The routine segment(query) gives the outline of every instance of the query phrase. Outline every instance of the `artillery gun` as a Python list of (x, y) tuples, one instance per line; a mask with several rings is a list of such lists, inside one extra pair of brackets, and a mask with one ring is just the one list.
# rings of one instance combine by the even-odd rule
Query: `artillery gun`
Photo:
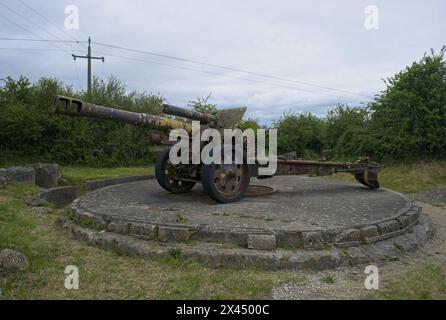
[[(64, 96), (57, 96), (54, 105), (55, 113), (76, 117), (86, 117), (110, 120), (126, 123), (143, 127), (151, 130), (151, 142), (171, 146), (159, 154), (155, 166), (155, 176), (160, 186), (171, 193), (184, 193), (190, 191), (197, 182), (201, 183), (205, 192), (213, 199), (222, 203), (228, 203), (240, 200), (245, 194), (250, 183), (251, 176), (263, 179), (281, 175), (313, 175), (322, 176), (342, 172), (352, 174), (358, 182), (371, 189), (379, 189), (378, 173), (384, 166), (370, 161), (366, 158), (362, 158), (356, 162), (315, 161), (295, 159), (285, 156), (277, 156), (277, 171), (272, 175), (261, 175), (258, 169), (265, 165), (256, 158), (253, 164), (246, 161), (245, 157), (242, 163), (218, 164), (214, 163), (208, 164), (201, 163), (197, 164), (173, 164), (169, 158), (170, 148), (177, 142), (168, 140), (169, 131), (181, 129), (188, 133), (189, 137), (192, 131), (191, 123), (186, 121), (106, 107)], [(219, 130), (237, 128), (247, 108), (222, 109), (212, 113), (203, 113), (165, 104), (163, 108), (163, 113), (192, 120), (200, 121), (201, 128), (213, 128)], [(245, 142), (242, 148), (246, 149)], [(207, 143), (202, 143), (201, 148)]]

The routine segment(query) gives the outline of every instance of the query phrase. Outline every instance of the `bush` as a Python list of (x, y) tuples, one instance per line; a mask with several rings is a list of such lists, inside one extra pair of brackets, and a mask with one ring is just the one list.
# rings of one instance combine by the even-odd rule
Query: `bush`
[(339, 105), (329, 111), (325, 119), (326, 125), (325, 148), (329, 150), (339, 158), (346, 158), (357, 157), (368, 149), (363, 144), (367, 139), (369, 120), (369, 114), (366, 108), (351, 107), (344, 105)]
[(338, 157), (347, 157), (367, 155), (378, 161), (387, 162), (410, 162), (418, 160), (445, 159), (446, 153), (446, 64), (444, 57), (446, 47), (437, 54), (432, 50), (419, 61), (385, 81), (387, 88), (382, 92), (365, 108), (351, 108), (347, 106), (338, 106), (329, 112), (326, 119), (327, 123), (327, 135), (325, 141), (327, 146), (333, 148)]
[(283, 115), (274, 125), (278, 132), (278, 154), (296, 151), (298, 157), (307, 157), (312, 158), (319, 157), (323, 150), (324, 144), (324, 134), (326, 127), (324, 120), (317, 117), (309, 113), (302, 113), (298, 114), (290, 112)]
[[(446, 47), (437, 54), (433, 51), (386, 81), (387, 88), (365, 107), (336, 106), (322, 119), (308, 113), (286, 113), (273, 126), (278, 129), (278, 154), (294, 151), (302, 158), (319, 158), (325, 149), (332, 150), (336, 158), (355, 158), (359, 156), (369, 156), (377, 161), (387, 162), (442, 159), (446, 158), (446, 63), (444, 57)], [(75, 164), (95, 166), (122, 166), (144, 164), (153, 162), (153, 147), (149, 142), (149, 130), (115, 122), (81, 118), (58, 117), (52, 111), (52, 103), (55, 95), (62, 94), (88, 100), (86, 92), (77, 92), (55, 79), (42, 78), (33, 85), (24, 76), (16, 80), (8, 77), (0, 91), (0, 160), (11, 158), (26, 158), (41, 161), (56, 161), (62, 164)], [(106, 82), (95, 78), (93, 84), (93, 103), (132, 111), (159, 114), (164, 99), (158, 95), (133, 92), (127, 93), (124, 84), (112, 77)], [(216, 111), (216, 105), (209, 103), (210, 95), (188, 103), (196, 111), (212, 113)], [(256, 130), (261, 127), (256, 119), (244, 119), (239, 126), (243, 129), (251, 128)]]
[[(62, 164), (76, 164), (94, 166), (123, 166), (145, 164), (153, 162), (153, 147), (149, 142), (149, 130), (124, 124), (94, 119), (64, 117), (55, 115), (52, 110), (52, 104), (55, 96), (59, 94), (77, 97), (86, 100), (88, 95), (84, 92), (74, 92), (73, 89), (54, 79), (43, 78), (33, 85), (24, 77), (20, 77), (17, 81), (11, 78), (7, 78), (4, 85), (0, 90), (0, 139), (1, 157), (4, 161), (11, 158), (25, 158), (37, 161), (56, 161)], [(125, 87), (118, 79), (110, 78), (106, 83), (95, 78), (93, 85), (93, 102), (106, 106), (117, 107), (131, 111), (146, 112), (159, 115), (163, 98), (156, 95), (132, 92), (126, 94)]]
[(432, 50), (418, 62), (414, 62), (411, 66), (386, 81), (387, 89), (374, 100), (370, 105), (371, 120), (369, 132), (368, 143), (374, 156), (381, 159), (398, 160), (444, 159), (446, 152), (446, 65), (444, 58), (446, 49), (444, 46), (438, 55)]

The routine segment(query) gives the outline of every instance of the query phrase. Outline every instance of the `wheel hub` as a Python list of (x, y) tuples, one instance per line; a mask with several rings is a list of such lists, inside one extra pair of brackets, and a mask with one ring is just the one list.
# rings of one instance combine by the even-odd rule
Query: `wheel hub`
[(242, 185), (242, 177), (244, 173), (241, 165), (233, 164), (224, 164), (220, 165), (216, 165), (216, 171), (215, 169), (214, 179), (215, 185), (219, 192), (229, 195), (238, 193)]

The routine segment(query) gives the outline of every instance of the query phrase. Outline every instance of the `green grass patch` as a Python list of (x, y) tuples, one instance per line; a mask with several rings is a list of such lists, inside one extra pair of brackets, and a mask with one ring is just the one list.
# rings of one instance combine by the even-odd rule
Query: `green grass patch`
[[(12, 272), (0, 271), (0, 299), (254, 299), (270, 298), (272, 286), (287, 283), (302, 284), (306, 278), (288, 271), (273, 272), (251, 269), (241, 270), (226, 268), (216, 269), (204, 267), (194, 261), (178, 259), (179, 252), (174, 252), (166, 259), (153, 259), (147, 260), (140, 257), (130, 257), (88, 246), (71, 238), (67, 231), (62, 230), (56, 222), (62, 213), (62, 209), (56, 209), (45, 215), (39, 215), (24, 203), (23, 198), (27, 195), (32, 195), (38, 192), (37, 188), (16, 185), (0, 190), (0, 249), (9, 248), (17, 250), (25, 254), (29, 258), (30, 268), (24, 272)], [(80, 290), (67, 290), (64, 286), (65, 276), (64, 272), (67, 265), (74, 265), (79, 268), (80, 282)]]
[(436, 299), (444, 300), (446, 297), (446, 266), (439, 264), (427, 264), (404, 273), (396, 279), (392, 280), (387, 283), (373, 294), (368, 298), (377, 299), (417, 300)]
[(175, 220), (177, 222), (187, 222), (188, 220), (188, 218), (180, 214), (177, 214)]
[(327, 284), (334, 284), (336, 281), (335, 276), (330, 274), (325, 276), (320, 279), (321, 282)]
[[(427, 191), (446, 186), (446, 162), (435, 161), (437, 162), (422, 162), (411, 164), (406, 164), (392, 165), (383, 169), (379, 174), (379, 179), (381, 186), (387, 188), (404, 193), (411, 193), (423, 191)], [(348, 181), (355, 181), (354, 177), (349, 174), (336, 174), (330, 177), (334, 179)]]
[(127, 176), (148, 175), (154, 174), (154, 166), (140, 167), (129, 167), (107, 168), (102, 168), (74, 166), (61, 166), (62, 175), (64, 180), (64, 184), (75, 185), (79, 190), (83, 191), (83, 185), (86, 181), (91, 180), (95, 180), (113, 178), (123, 177)]
[[(128, 176), (149, 175), (154, 174), (154, 167), (152, 166), (117, 167), (112, 167), (108, 168), (98, 167), (74, 166), (60, 166), (62, 174), (62, 178), (60, 182), (61, 185), (74, 185), (79, 191), (84, 192), (84, 183), (89, 180), (98, 180), (103, 179), (124, 177)], [(6, 161), (0, 162), (0, 167), (25, 166), (31, 163), (35, 163), (40, 161), (33, 161), (23, 158), (18, 158), (13, 161)]]

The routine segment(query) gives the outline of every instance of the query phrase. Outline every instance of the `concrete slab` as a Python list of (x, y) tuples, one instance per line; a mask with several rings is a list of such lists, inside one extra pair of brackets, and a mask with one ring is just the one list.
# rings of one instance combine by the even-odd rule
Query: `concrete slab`
[[(419, 215), (406, 223), (400, 223), (398, 218), (408, 216), (412, 212), (418, 212), (419, 208), (415, 207), (411, 200), (400, 194), (386, 189), (370, 190), (358, 184), (318, 178), (298, 176), (283, 176), (261, 181), (253, 179), (251, 184), (261, 184), (271, 186), (277, 190), (275, 194), (258, 197), (246, 197), (237, 203), (221, 204), (215, 202), (205, 195), (199, 184), (188, 194), (171, 194), (160, 188), (155, 180), (139, 181), (112, 186), (93, 191), (80, 198), (72, 207), (79, 212), (87, 212), (106, 224), (127, 223), (156, 226), (163, 231), (163, 241), (166, 233), (164, 230), (169, 230), (169, 239), (179, 239), (230, 244), (238, 246), (247, 246), (249, 235), (271, 234), (277, 238), (277, 247), (288, 248), (322, 249), (331, 246), (345, 247), (374, 242), (404, 233), (418, 221)], [(186, 238), (180, 233), (184, 230), (192, 230)]]
[(429, 203), (434, 205), (445, 206), (446, 206), (446, 188), (440, 188), (431, 191), (427, 191), (410, 194), (410, 198), (411, 197), (417, 200)]

